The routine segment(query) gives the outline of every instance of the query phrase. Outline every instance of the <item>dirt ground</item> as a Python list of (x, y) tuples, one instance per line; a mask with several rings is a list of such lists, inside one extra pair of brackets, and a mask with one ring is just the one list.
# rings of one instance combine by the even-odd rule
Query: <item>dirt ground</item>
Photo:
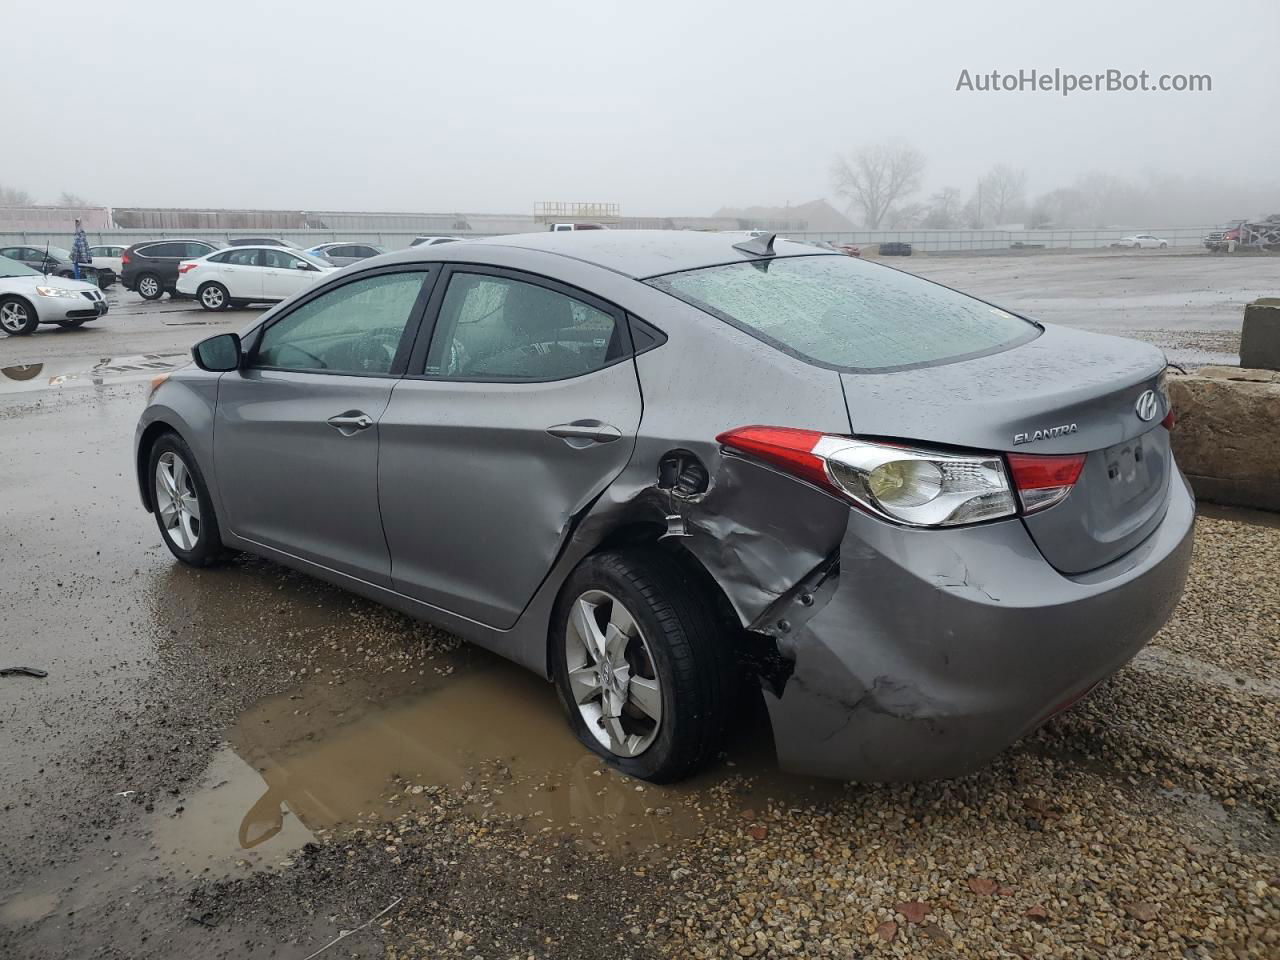
[[(178, 363), (195, 339), (246, 322), (250, 310), (217, 316), (119, 293), (105, 322), (0, 341), (0, 667), (38, 666), (48, 678), (0, 677), (0, 958), (26, 958), (323, 957), (648, 957), (667, 956), (1280, 957), (1280, 527), (1274, 516), (1203, 510), (1190, 583), (1175, 617), (1146, 652), (1090, 697), (974, 775), (957, 781), (898, 787), (840, 784), (779, 774), (762, 717), (746, 717), (720, 761), (691, 783), (662, 789), (622, 778), (576, 745), (545, 682), (451, 637), (311, 579), (254, 558), (199, 572), (176, 565), (138, 501), (129, 445), (148, 376)], [(1238, 337), (1238, 303), (1264, 293), (1277, 261), (1151, 254), (917, 259), (903, 266), (1044, 318), (1124, 333)]]

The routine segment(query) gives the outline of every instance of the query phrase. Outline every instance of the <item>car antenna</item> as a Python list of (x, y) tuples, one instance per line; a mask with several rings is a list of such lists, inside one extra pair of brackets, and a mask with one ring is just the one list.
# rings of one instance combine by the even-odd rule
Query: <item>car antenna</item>
[(776, 233), (764, 233), (733, 245), (733, 248), (752, 255), (761, 256), (775, 256), (773, 245), (776, 237)]

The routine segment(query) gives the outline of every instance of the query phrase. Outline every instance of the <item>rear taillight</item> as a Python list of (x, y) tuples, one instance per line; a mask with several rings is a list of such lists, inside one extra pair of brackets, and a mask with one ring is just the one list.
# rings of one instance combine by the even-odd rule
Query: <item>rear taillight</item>
[(1177, 420), (1176, 411), (1171, 407), (1166, 415), (1161, 422), (1161, 425), (1168, 430), (1172, 430), (1176, 425)]
[(178, 271), (179, 275), (182, 275), (197, 267), (199, 265), (194, 262), (184, 262), (179, 265)]
[(747, 426), (723, 433), (716, 439), (727, 449), (754, 457), (856, 504), (885, 519), (912, 526), (927, 527), (954, 526), (1011, 516), (1017, 512), (1013, 492), (999, 454), (954, 454), (913, 447), (870, 442), (808, 430), (766, 426)]
[(130, 258), (127, 251), (122, 254), (121, 261), (122, 259), (122, 265), (130, 263)]
[(1086, 459), (1086, 454), (1060, 455), (1037, 455), (1009, 454), (1007, 458), (1014, 485), (1017, 490), (1024, 512), (1031, 513), (1045, 509), (1065, 499), (1077, 481)]

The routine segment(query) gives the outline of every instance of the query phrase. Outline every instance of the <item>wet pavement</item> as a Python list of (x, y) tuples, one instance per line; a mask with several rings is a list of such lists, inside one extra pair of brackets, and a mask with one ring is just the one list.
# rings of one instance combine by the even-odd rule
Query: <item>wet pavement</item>
[[(131, 460), (132, 433), (148, 379), (186, 361), (188, 344), (209, 332), (200, 310), (143, 303), (96, 332), (94, 356), (62, 345), (90, 335), (59, 330), (0, 340), (0, 666), (22, 665), (49, 671), (46, 679), (0, 677), (0, 957), (304, 956), (397, 897), (420, 896), (418, 917), (449, 916), (448, 942), (463, 953), (470, 936), (504, 943), (511, 925), (528, 934), (518, 955), (596, 956), (595, 948), (639, 928), (650, 935), (671, 884), (697, 868), (692, 852), (708, 849), (706, 838), (739, 833), (757, 813), (771, 810), (769, 828), (749, 826), (747, 842), (783, 830), (788, 810), (839, 809), (842, 797), (869, 804), (875, 793), (777, 772), (762, 716), (747, 716), (719, 762), (691, 783), (657, 788), (616, 774), (574, 741), (550, 686), (522, 670), (367, 601), (252, 557), (219, 569), (191, 570), (174, 563), (139, 503)], [(1159, 787), (1161, 801), (1205, 812), (1199, 817), (1227, 844), (1275, 857), (1274, 821), (1257, 811), (1275, 800), (1274, 759), (1256, 760), (1255, 791), (1239, 807), (1221, 805), (1213, 780)], [(1276, 678), (1217, 661), (1204, 649), (1147, 650), (1126, 676), (1253, 699), (1275, 710)], [(1024, 295), (1046, 320), (1070, 311), (1044, 282), (1060, 265), (1019, 262), (1007, 279), (984, 262), (924, 258), (911, 264), (944, 280), (1013, 305)], [(1195, 317), (1182, 317), (1213, 335), (1232, 336), (1229, 314), (1238, 295), (1202, 298)], [(1157, 300), (1098, 313), (1156, 328)], [(362, 933), (333, 955), (383, 956), (382, 941)], [(1043, 738), (1060, 757), (1095, 736)], [(1008, 770), (998, 764), (978, 803), (997, 795)], [(1031, 764), (1038, 746), (1014, 754), (1013, 766)], [(421, 878), (419, 889), (403, 884), (405, 864)], [(1195, 269), (1237, 269), (1206, 257)], [(1242, 528), (1257, 518), (1214, 514)], [(1135, 776), (1099, 775), (1133, 789)], [(251, 311), (217, 321), (234, 329)], [(494, 917), (488, 934), (467, 925)], [(712, 840), (711, 854), (738, 857)]]

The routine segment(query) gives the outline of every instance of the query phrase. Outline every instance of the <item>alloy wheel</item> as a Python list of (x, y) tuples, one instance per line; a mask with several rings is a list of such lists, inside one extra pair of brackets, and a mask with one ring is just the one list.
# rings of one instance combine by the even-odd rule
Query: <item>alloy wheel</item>
[(213, 310), (220, 309), (224, 301), (224, 297), (222, 289), (214, 285), (210, 285), (205, 287), (201, 294), (201, 302), (207, 308)]
[(27, 326), (29, 315), (26, 306), (14, 300), (0, 305), (0, 328), (11, 334), (23, 332)]
[(143, 278), (139, 284), (139, 293), (145, 297), (150, 298), (157, 296), (159, 286), (157, 280), (149, 276)]
[(192, 550), (199, 540), (201, 529), (201, 518), (199, 502), (190, 470), (180, 456), (171, 451), (165, 451), (157, 461), (155, 481), (155, 502), (166, 533), (181, 550)]
[(569, 687), (584, 724), (599, 743), (618, 757), (634, 757), (644, 752), (658, 736), (663, 714), (663, 694), (650, 647), (635, 618), (618, 599), (602, 590), (588, 590), (575, 599), (570, 612), (564, 638)]

